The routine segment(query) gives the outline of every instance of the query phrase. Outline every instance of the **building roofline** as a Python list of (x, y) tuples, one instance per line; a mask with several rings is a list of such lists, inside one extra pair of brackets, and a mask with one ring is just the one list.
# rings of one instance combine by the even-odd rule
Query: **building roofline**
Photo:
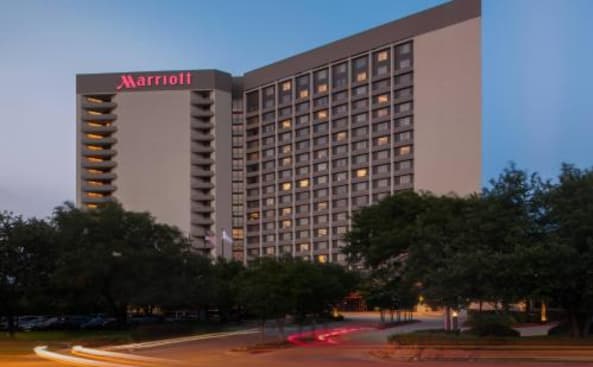
[(244, 74), (244, 86), (246, 90), (295, 74), (338, 60), (343, 59), (376, 48), (392, 43), (403, 40), (481, 16), (481, 0), (454, 0), (443, 4), (376, 27), (284, 59), (263, 67), (255, 69)]

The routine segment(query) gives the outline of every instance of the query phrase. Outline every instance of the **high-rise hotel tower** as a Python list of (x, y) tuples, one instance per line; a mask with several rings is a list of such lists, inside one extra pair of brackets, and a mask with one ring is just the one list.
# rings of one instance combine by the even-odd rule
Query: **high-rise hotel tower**
[(280, 256), (288, 254), (321, 262), (341, 260), (342, 235), (348, 230), (352, 213), (395, 192), (410, 189), (463, 195), (479, 190), (481, 175), (481, 5), (479, 0), (455, 0), (249, 72), (239, 78), (218, 70), (197, 70), (87, 74), (77, 75), (77, 203), (89, 209), (117, 199), (126, 209), (151, 212), (159, 221), (177, 226), (191, 238), (195, 247), (219, 256), (232, 257), (246, 261), (261, 256)]

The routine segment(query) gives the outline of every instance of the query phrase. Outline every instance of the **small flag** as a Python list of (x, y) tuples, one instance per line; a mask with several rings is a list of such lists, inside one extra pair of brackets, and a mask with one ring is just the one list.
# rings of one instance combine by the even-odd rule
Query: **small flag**
[(232, 245), (233, 241), (233, 240), (231, 236), (223, 229), (222, 234), (222, 238), (223, 242), (231, 243)]

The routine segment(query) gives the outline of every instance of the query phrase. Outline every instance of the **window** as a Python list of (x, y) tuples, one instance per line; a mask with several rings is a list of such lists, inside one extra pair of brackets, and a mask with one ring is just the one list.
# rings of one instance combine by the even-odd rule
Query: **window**
[(366, 154), (362, 154), (352, 157), (352, 163), (355, 164), (360, 164), (367, 163), (368, 161), (368, 155)]
[(315, 198), (320, 198), (329, 196), (328, 195), (328, 190), (324, 188), (325, 189), (321, 189), (315, 190), (314, 195)]
[(298, 176), (307, 175), (309, 174), (309, 166), (301, 166), (303, 167), (299, 167), (296, 169), (296, 173)]
[(367, 122), (368, 113), (363, 113), (361, 114), (360, 114), (353, 116), (353, 122), (356, 123), (360, 123)]
[(336, 142), (344, 141), (347, 139), (348, 135), (349, 134), (345, 131), (341, 132), (340, 132), (333, 135), (333, 139), (335, 143)]
[(338, 213), (334, 213), (333, 216), (333, 220), (336, 221), (346, 221), (348, 218), (347, 212), (342, 212)]
[(364, 206), (368, 204), (368, 196), (364, 195), (366, 196), (360, 196), (353, 199), (353, 205), (356, 206)]
[(347, 104), (341, 104), (343, 105), (335, 106), (333, 109), (333, 114), (336, 115), (343, 114), (347, 113)]
[(399, 176), (399, 184), (402, 185), (408, 184), (412, 183), (412, 176), (410, 175)]
[(353, 144), (353, 150), (355, 151), (362, 150), (366, 150), (368, 147), (368, 141), (366, 140), (361, 140), (363, 141), (359, 141)]
[(352, 108), (356, 110), (357, 109), (364, 109), (368, 108), (368, 100), (366, 99), (363, 99), (353, 102), (353, 104)]
[(389, 159), (389, 151), (387, 150), (381, 150), (383, 151), (374, 152), (373, 155), (373, 159), (376, 160), (380, 160)]
[(314, 145), (319, 146), (326, 145), (328, 142), (328, 137), (326, 136), (321, 136), (314, 139)]
[(290, 191), (291, 189), (291, 184), (290, 182), (286, 182), (281, 184), (281, 190), (284, 191)]
[(332, 125), (334, 129), (338, 129), (347, 127), (348, 126), (348, 122), (346, 118), (340, 118), (342, 119), (334, 120), (333, 119)]
[(396, 162), (395, 165), (395, 169), (398, 170), (404, 170), (411, 169), (412, 167), (412, 161), (410, 160), (404, 160), (406, 161)]
[(368, 182), (359, 182), (352, 185), (352, 190), (356, 192), (369, 190), (368, 189)]
[(368, 169), (364, 168), (363, 168), (356, 170), (354, 173), (355, 177), (360, 178), (369, 176), (368, 175)]
[(282, 208), (279, 210), (279, 214), (280, 216), (284, 216), (291, 215), (292, 213), (292, 208), (290, 207), (285, 207), (287, 208)]
[(300, 188), (305, 188), (309, 187), (309, 180), (307, 179), (302, 179), (297, 182), (297, 187)]
[(379, 146), (389, 144), (389, 136), (382, 136), (374, 139), (374, 143), (373, 141), (374, 146)]
[(405, 73), (407, 74), (402, 74), (395, 77), (394, 82), (397, 85), (408, 84), (412, 83), (413, 78), (412, 77), (412, 73)]
[(348, 189), (347, 185), (340, 185), (342, 186), (338, 186), (334, 187), (334, 195), (343, 195), (348, 193)]
[(378, 165), (373, 168), (374, 175), (375, 174), (384, 174), (389, 172), (389, 166), (388, 164), (384, 164), (382, 165)]
[(363, 137), (368, 136), (368, 129), (365, 125), (365, 127), (360, 127), (352, 130), (352, 135), (355, 137)]
[(251, 220), (258, 220), (259, 218), (259, 212), (253, 212), (248, 214), (248, 219)]
[(328, 203), (327, 201), (323, 201), (321, 202), (315, 203), (315, 209), (316, 211), (320, 211), (327, 210), (328, 208)]
[(297, 118), (297, 124), (298, 126), (307, 125), (309, 122), (309, 115), (302, 115)]
[(323, 120), (328, 118), (328, 111), (326, 110), (321, 110), (316, 113), (316, 118), (319, 120)]
[(309, 102), (303, 102), (305, 103), (301, 103), (296, 106), (297, 112), (301, 113), (308, 112), (309, 110)]
[(309, 211), (309, 206), (307, 204), (301, 205), (300, 205), (296, 207), (296, 212), (301, 214), (310, 212)]
[(394, 98), (397, 99), (409, 98), (412, 97), (412, 88), (403, 88), (405, 89), (401, 89), (394, 92)]
[[(346, 100), (348, 95), (346, 90), (341, 92), (338, 92), (333, 94), (333, 101), (335, 102), (339, 101)], [(334, 87), (335, 85), (335, 79), (334, 81)]]
[(280, 127), (283, 128), (288, 129), (286, 128), (291, 128), (292, 124), (290, 119), (287, 119), (280, 122)]
[(283, 166), (287, 166), (291, 165), (292, 161), (291, 157), (285, 157), (280, 160), (280, 165)]
[(333, 201), (333, 207), (336, 208), (344, 208), (348, 206), (348, 202), (347, 199), (339, 199)]
[(291, 90), (291, 81), (286, 81), (282, 83), (281, 86), (282, 91), (286, 92)]
[(336, 168), (343, 168), (347, 167), (348, 163), (347, 159), (345, 158), (341, 158), (343, 159), (337, 159), (333, 161), (333, 167)]
[(302, 128), (297, 130), (296, 132), (296, 136), (299, 137), (307, 137), (309, 134), (309, 129), (307, 126), (306, 128)]
[(386, 188), (390, 187), (390, 182), (389, 178), (382, 178), (384, 179), (379, 179), (374, 181), (373, 183), (373, 187), (376, 188)]
[[(282, 154), (286, 154), (291, 153), (292, 149), (292, 145), (291, 144), (287, 144), (280, 147), (280, 151)], [(273, 149), (271, 149), (272, 151), (273, 153)]]
[(328, 157), (328, 150), (326, 149), (323, 149), (315, 151), (314, 156), (315, 159), (323, 159)]
[(374, 132), (378, 132), (389, 131), (389, 122), (382, 122), (373, 125), (373, 130)]
[[(279, 172), (280, 179), (281, 178), (289, 178), (293, 175), (292, 174), (291, 170), (283, 170)], [(272, 180), (273, 178), (273, 173), (272, 175)]]
[(309, 153), (303, 153), (296, 156), (296, 159), (298, 163), (305, 163), (309, 161)]
[(315, 225), (316, 224), (323, 224), (328, 222), (328, 215), (319, 215), (314, 218)]
[(263, 151), (263, 156), (268, 158), (273, 157), (275, 156), (275, 152), (274, 148), (270, 148), (272, 149), (267, 149)]
[(395, 128), (404, 128), (412, 125), (412, 118), (409, 116), (407, 116), (396, 120), (395, 121)]
[[(264, 186), (263, 189), (264, 194), (268, 194), (276, 192), (273, 185), (267, 185), (269, 186)], [(250, 196), (258, 195), (257, 194), (257, 189), (251, 189), (246, 193)]]
[(291, 134), (290, 132), (286, 132), (281, 134), (277, 137), (279, 137), (279, 141), (286, 142), (291, 140)]
[(314, 133), (323, 133), (328, 131), (328, 123), (326, 122), (322, 123), (320, 123), (315, 125), (314, 128)]
[(301, 150), (308, 149), (309, 147), (309, 140), (303, 140), (305, 141), (300, 141), (296, 144), (297, 150)]
[(385, 103), (389, 102), (389, 95), (387, 94), (382, 94), (375, 97), (375, 102), (373, 103)]
[(317, 163), (314, 167), (315, 172), (319, 172), (326, 171), (328, 169), (327, 162), (323, 162), (321, 163)]
[(363, 72), (358, 72), (356, 76), (356, 81), (358, 82), (362, 82), (367, 80), (367, 72), (365, 71), (361, 71)]
[(309, 219), (308, 217), (304, 217), (302, 218), (298, 218), (297, 221), (297, 226), (304, 226), (309, 225)]
[(387, 107), (379, 109), (373, 111), (373, 118), (380, 118), (387, 117), (389, 114), (389, 108)]
[(338, 182), (343, 181), (348, 179), (348, 175), (347, 172), (338, 172), (340, 173), (335, 173), (333, 176), (333, 180), (334, 182)]
[(328, 229), (326, 228), (318, 228), (317, 230), (316, 228), (315, 235), (317, 237), (323, 237), (328, 236)]
[(379, 62), (383, 62), (388, 60), (388, 51), (386, 50), (384, 50), (377, 53), (377, 61)]
[[(297, 247), (298, 251), (304, 252), (305, 251), (310, 251), (310, 244), (308, 243), (300, 243), (302, 244), (298, 244)], [(305, 238), (309, 236), (307, 235), (306, 235)]]
[(290, 220), (282, 220), (280, 223), (280, 228), (282, 229), (286, 229), (291, 227), (292, 225), (292, 221)]
[(398, 142), (407, 141), (411, 139), (412, 135), (410, 131), (405, 131), (407, 132), (400, 133), (395, 135), (395, 140)]
[(362, 96), (367, 94), (368, 93), (368, 89), (366, 85), (365, 85), (353, 89), (353, 95), (356, 96)]
[(315, 185), (322, 185), (327, 184), (328, 180), (328, 176), (324, 175), (320, 176), (319, 176), (314, 179)]
[(401, 146), (403, 147), (396, 148), (395, 151), (395, 155), (398, 156), (407, 155), (411, 153), (411, 146)]
[(309, 200), (310, 196), (308, 191), (304, 191), (306, 192), (301, 192), (296, 195), (296, 199), (301, 201), (304, 200)]

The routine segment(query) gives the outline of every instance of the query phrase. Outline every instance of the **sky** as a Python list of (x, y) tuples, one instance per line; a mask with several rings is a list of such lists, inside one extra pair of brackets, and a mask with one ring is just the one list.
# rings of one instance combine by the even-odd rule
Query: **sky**
[[(286, 2), (275, 0), (226, 1), (76, 0), (0, 0), (0, 209), (28, 216), (47, 217), (55, 206), (75, 199), (75, 73), (216, 68), (236, 75), (361, 31), (446, 2), (442, 0), (375, 0), (365, 3), (366, 11), (351, 0), (303, 0)], [(555, 177), (562, 162), (569, 162), (584, 168), (593, 166), (593, 108), (591, 88), (593, 84), (593, 42), (589, 39), (593, 32), (593, 0), (482, 0), (483, 112), (483, 185), (512, 161), (522, 168), (538, 172), (545, 177)]]

